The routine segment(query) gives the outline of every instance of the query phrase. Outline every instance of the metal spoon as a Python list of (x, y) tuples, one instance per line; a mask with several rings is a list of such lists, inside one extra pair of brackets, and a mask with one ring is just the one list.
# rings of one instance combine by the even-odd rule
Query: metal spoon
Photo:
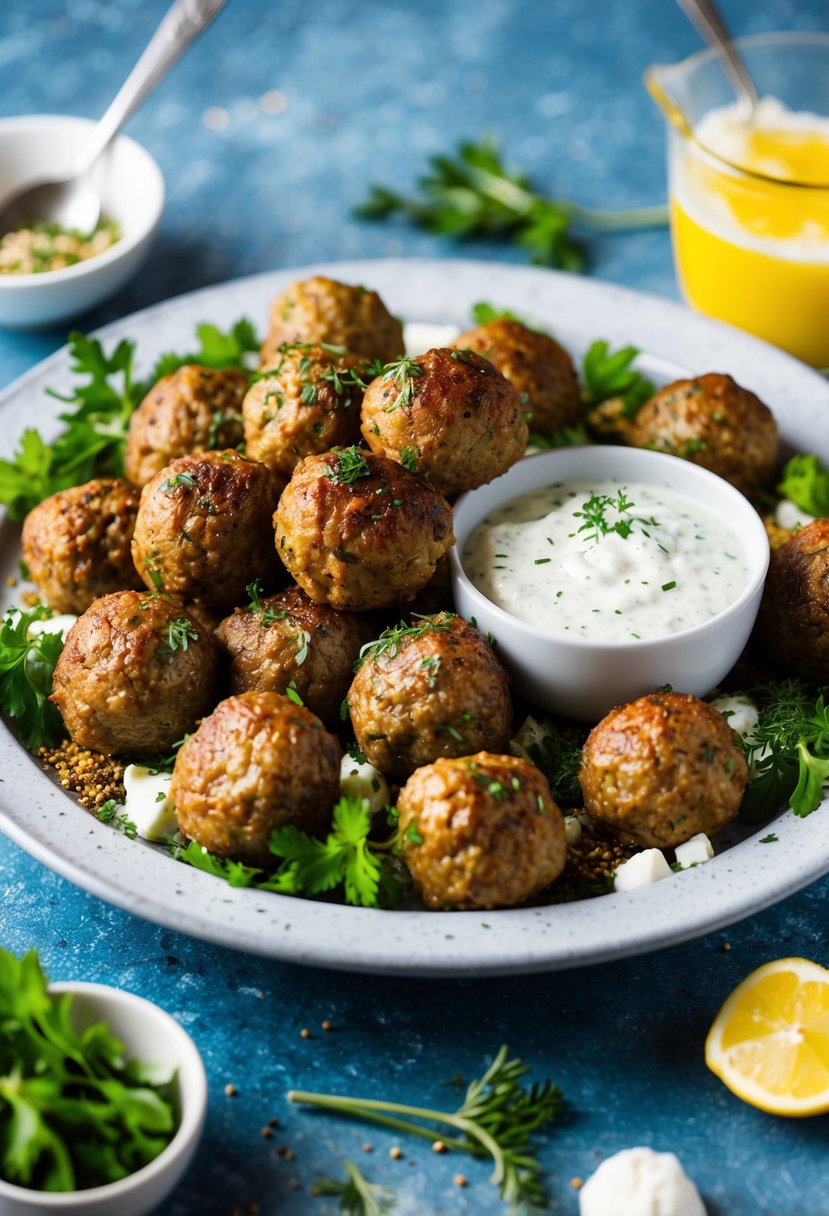
[(30, 220), (49, 222), (91, 234), (101, 215), (101, 199), (90, 175), (93, 167), (123, 125), (157, 86), (195, 38), (212, 21), (227, 0), (175, 0), (119, 92), (92, 132), (73, 173), (61, 179), (39, 179), (7, 196), (0, 207), (0, 236)]
[(706, 42), (719, 52), (724, 70), (730, 81), (745, 112), (745, 118), (750, 123), (758, 102), (758, 93), (742, 58), (734, 45), (732, 36), (714, 0), (676, 0), (680, 7)]

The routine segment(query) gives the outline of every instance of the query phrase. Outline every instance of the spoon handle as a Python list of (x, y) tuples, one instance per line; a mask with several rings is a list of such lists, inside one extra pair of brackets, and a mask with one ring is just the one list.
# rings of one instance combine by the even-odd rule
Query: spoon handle
[(190, 44), (206, 27), (224, 6), (227, 0), (176, 0), (162, 19), (151, 40), (111, 104), (96, 126), (84, 151), (77, 169), (78, 176), (88, 171), (131, 115), (136, 111), (165, 76)]
[(750, 114), (754, 111), (758, 101), (757, 91), (741, 57), (734, 45), (732, 36), (714, 0), (677, 0), (679, 6), (695, 27), (705, 42), (716, 49), (722, 57), (723, 67), (739, 97), (747, 107)]

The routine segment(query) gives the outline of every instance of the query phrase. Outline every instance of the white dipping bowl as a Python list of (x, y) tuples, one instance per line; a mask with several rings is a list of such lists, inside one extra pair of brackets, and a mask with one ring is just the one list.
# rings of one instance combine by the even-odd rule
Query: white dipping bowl
[[(118, 223), (122, 237), (103, 253), (63, 269), (36, 274), (0, 275), (0, 326), (15, 329), (36, 329), (64, 322), (93, 307), (118, 290), (138, 269), (146, 256), (161, 218), (165, 192), (160, 169), (149, 153), (133, 140), (119, 135), (95, 166), (92, 177), (101, 195), (103, 214)], [(19, 189), (43, 179), (71, 173), (95, 123), (78, 117), (44, 115), (0, 119), (0, 203)]]
[[(702, 696), (715, 687), (735, 663), (747, 641), (757, 615), (769, 559), (769, 545), (762, 521), (746, 498), (723, 479), (687, 461), (647, 450), (600, 445), (549, 451), (525, 458), (497, 479), (462, 496), (455, 505), (454, 526), (457, 544), (450, 554), (450, 569), (457, 612), (494, 636), (499, 656), (511, 672), (516, 689), (535, 705), (568, 717), (595, 722), (612, 708), (670, 683), (676, 690)], [(527, 492), (570, 480), (599, 480), (609, 477), (667, 487), (703, 505), (729, 522), (744, 544), (749, 567), (748, 583), (733, 604), (700, 625), (663, 637), (615, 642), (586, 639), (547, 631), (520, 620), (489, 600), (465, 575), (461, 556), (471, 532), (492, 511)]]
[(207, 1080), (201, 1057), (191, 1038), (171, 1016), (149, 1001), (119, 989), (91, 983), (71, 982), (49, 984), (51, 994), (74, 993), (73, 1017), (76, 1026), (82, 1027), (97, 1021), (105, 1021), (114, 1035), (125, 1044), (127, 1057), (164, 1065), (176, 1070), (176, 1101), (179, 1124), (173, 1139), (156, 1159), (131, 1175), (116, 1182), (91, 1189), (59, 1193), (35, 1191), (0, 1180), (0, 1215), (5, 1216), (134, 1216), (146, 1216), (156, 1208), (180, 1180), (195, 1153), (204, 1123), (207, 1106)]

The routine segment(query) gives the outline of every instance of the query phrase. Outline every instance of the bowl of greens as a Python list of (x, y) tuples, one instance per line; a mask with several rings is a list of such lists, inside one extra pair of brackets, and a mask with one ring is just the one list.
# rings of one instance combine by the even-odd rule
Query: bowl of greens
[(0, 1211), (5, 1216), (34, 1216), (62, 1212), (78, 1216), (143, 1216), (154, 1209), (178, 1182), (195, 1153), (207, 1110), (207, 1082), (202, 1060), (191, 1038), (169, 1014), (147, 1000), (115, 988), (84, 982), (47, 984), (35, 951), (19, 959), (0, 950)]

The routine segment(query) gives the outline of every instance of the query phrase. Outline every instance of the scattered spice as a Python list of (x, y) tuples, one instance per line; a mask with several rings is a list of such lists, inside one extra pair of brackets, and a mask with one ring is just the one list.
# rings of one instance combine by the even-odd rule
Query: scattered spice
[(442, 1140), (438, 1140), (432, 1143), (432, 1151), (438, 1154), (443, 1154), (447, 1152), (447, 1146)]
[(124, 765), (118, 760), (86, 749), (70, 741), (65, 741), (55, 748), (38, 748), (37, 757), (45, 764), (54, 769), (61, 787), (77, 794), (80, 804), (89, 810), (97, 810), (110, 799), (122, 803), (126, 795), (123, 783)]
[(372, 1153), (374, 1148), (373, 1144), (367, 1142), (362, 1144), (362, 1150), (366, 1153)]
[(580, 1190), (584, 1185), (584, 1181), (581, 1177), (575, 1176), (570, 1181), (570, 1186), (575, 1190)]
[(453, 1182), (455, 1186), (459, 1187), (464, 1188), (468, 1186), (468, 1181), (465, 1175), (461, 1174), (456, 1174), (453, 1178)]
[(311, 1039), (313, 1036), (309, 1028), (303, 1027), (300, 1031), (300, 1036), (304, 1039)]
[(394, 1160), (398, 1160), (402, 1158), (404, 1154), (402, 1150), (397, 1146), (393, 1146), (389, 1151), (389, 1156)]
[(232, 1097), (236, 1096), (238, 1092), (236, 1086), (231, 1083), (227, 1083), (224, 1088), (224, 1092), (227, 1097)]
[(326, 1032), (330, 1032), (334, 1030), (333, 1025), (330, 1020), (326, 1019), (321, 1023), (322, 1030)]

